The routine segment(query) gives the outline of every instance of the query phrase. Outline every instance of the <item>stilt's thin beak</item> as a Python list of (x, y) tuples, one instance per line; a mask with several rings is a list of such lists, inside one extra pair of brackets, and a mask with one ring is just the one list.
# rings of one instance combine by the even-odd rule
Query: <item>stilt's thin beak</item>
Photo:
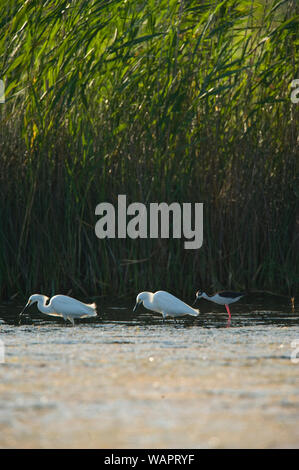
[(134, 307), (133, 310), (133, 312), (137, 311), (137, 310), (139, 306), (141, 304), (137, 302)]
[(193, 304), (192, 303), (192, 307), (195, 305), (198, 299), (198, 298), (197, 296)]

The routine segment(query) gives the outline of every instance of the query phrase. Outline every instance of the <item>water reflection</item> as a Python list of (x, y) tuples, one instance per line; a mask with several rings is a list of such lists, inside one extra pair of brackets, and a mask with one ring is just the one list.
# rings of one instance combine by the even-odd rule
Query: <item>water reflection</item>
[[(260, 325), (295, 326), (299, 324), (299, 305), (292, 309), (291, 303), (286, 300), (271, 300), (267, 299), (252, 303), (239, 302), (238, 304), (232, 307), (232, 320), (231, 327), (236, 327), (254, 325)], [(158, 325), (163, 323), (161, 315), (141, 309), (137, 312), (132, 312), (132, 306), (135, 302), (126, 302), (126, 306), (118, 304), (121, 302), (115, 302), (115, 306), (104, 304), (99, 299), (99, 316), (96, 318), (77, 320), (75, 324), (86, 325), (93, 325), (101, 323), (121, 323), (128, 326), (145, 324), (146, 325)], [(171, 319), (167, 319), (166, 323), (178, 328), (186, 328), (196, 326), (211, 328), (219, 328), (227, 326), (227, 316), (222, 307), (209, 304), (204, 302), (199, 306), (201, 314), (195, 319), (186, 317), (181, 319), (177, 319), (177, 324)], [(7, 302), (0, 305), (0, 324), (3, 323), (18, 326), (19, 322), (18, 314), (24, 306), (17, 302)], [(44, 323), (61, 325), (69, 327), (63, 319), (51, 317), (41, 314), (34, 305), (22, 320), (21, 324), (39, 324)]]
[(100, 319), (80, 320), (74, 328), (62, 320), (41, 315), (33, 306), (26, 323), (16, 327), (15, 320), (22, 307), (19, 303), (0, 304), (0, 337), (5, 341), (5, 363), (0, 365), (0, 447), (155, 447), (217, 448), (238, 447), (299, 447), (299, 403), (298, 364), (291, 361), (292, 341), (299, 339), (299, 311), (296, 305), (294, 314), (287, 302), (259, 301), (251, 305), (243, 301), (232, 307), (232, 328), (225, 328), (227, 319), (223, 308), (202, 302), (200, 318), (174, 321), (168, 320), (163, 325), (161, 316), (141, 310), (135, 314), (131, 311), (133, 303), (116, 302), (102, 305)]

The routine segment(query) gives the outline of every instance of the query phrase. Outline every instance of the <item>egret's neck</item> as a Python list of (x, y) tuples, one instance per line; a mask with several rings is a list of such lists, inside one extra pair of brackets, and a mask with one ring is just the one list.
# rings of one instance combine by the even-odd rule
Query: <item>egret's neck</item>
[(40, 298), (38, 300), (38, 305), (37, 305), (40, 312), (44, 313), (48, 313), (52, 311), (50, 304), (46, 305), (46, 302), (49, 298), (46, 296), (40, 296)]
[(207, 300), (212, 300), (212, 297), (209, 297), (204, 291), (201, 296), (203, 298)]
[(150, 309), (152, 305), (153, 301), (153, 295), (150, 293), (145, 293), (146, 295), (144, 299), (143, 300), (144, 305), (145, 307)]

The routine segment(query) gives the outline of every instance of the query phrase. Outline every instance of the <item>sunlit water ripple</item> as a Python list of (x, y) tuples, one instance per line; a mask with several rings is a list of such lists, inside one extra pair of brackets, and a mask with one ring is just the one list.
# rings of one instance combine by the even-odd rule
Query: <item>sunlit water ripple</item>
[(299, 447), (299, 386), (298, 381), (299, 363), (291, 362), (292, 342), (299, 339), (299, 309), (292, 312), (287, 302), (247, 304), (243, 302), (232, 306), (232, 326), (226, 329), (226, 316), (221, 307), (205, 303), (199, 305), (203, 312), (198, 319), (180, 320), (176, 325), (172, 320), (162, 323), (160, 316), (142, 311), (135, 313), (118, 303), (102, 307), (100, 319), (80, 321), (74, 328), (59, 319), (51, 319), (40, 314), (33, 307), (24, 324), (17, 326), (17, 314), (22, 308), (21, 304), (0, 304), (0, 337), (5, 345), (5, 363), (0, 365), (0, 446), (9, 448), (22, 447), (119, 447), (217, 448), (240, 447)]

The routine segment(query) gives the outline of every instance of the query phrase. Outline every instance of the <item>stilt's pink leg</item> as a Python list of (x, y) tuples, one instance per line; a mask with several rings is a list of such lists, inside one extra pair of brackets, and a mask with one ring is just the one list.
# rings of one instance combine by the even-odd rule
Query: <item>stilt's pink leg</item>
[(225, 305), (228, 315), (228, 321), (227, 326), (229, 326), (231, 322), (231, 315), (229, 307), (226, 303)]

